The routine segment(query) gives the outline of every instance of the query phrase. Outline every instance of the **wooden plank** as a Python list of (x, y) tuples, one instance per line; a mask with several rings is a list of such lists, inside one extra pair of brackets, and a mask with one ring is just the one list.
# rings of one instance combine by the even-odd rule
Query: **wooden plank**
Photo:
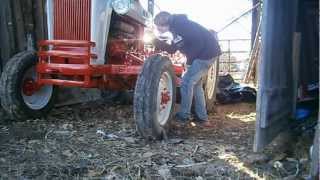
[(12, 55), (14, 52), (15, 54), (15, 46), (14, 33), (13, 24), (12, 19), (13, 21), (12, 14), (12, 10), (10, 4), (10, 0), (4, 0), (1, 2), (0, 11), (0, 31), (1, 47), (0, 45), (1, 63), (3, 67), (7, 61)]
[(252, 14), (252, 18), (251, 35), (251, 49), (253, 49), (254, 45), (255, 39), (257, 32), (259, 32), (258, 28), (260, 20), (261, 13), (260, 15), (261, 9), (261, 1), (259, 0), (252, 0), (252, 6), (254, 6), (259, 3), (259, 6), (257, 8), (253, 9)]
[(17, 49), (19, 51), (23, 51), (26, 47), (25, 30), (23, 17), (23, 13), (22, 12), (20, 0), (12, 0), (11, 2), (12, 10), (13, 8), (14, 21), (15, 33)]
[(25, 30), (25, 35), (28, 34), (33, 33), (35, 28), (34, 25), (33, 18), (34, 20), (33, 13), (34, 9), (33, 8), (32, 1), (30, 0), (20, 0), (21, 5), (21, 9), (23, 17), (24, 24)]
[(318, 125), (317, 125), (314, 139), (312, 153), (311, 161), (310, 174), (311, 175), (313, 179), (319, 178), (319, 160), (320, 162), (319, 156), (320, 150), (319, 152), (320, 136), (320, 114), (318, 114)]
[(0, 76), (1, 78), (1, 74), (3, 70), (3, 61), (1, 57), (1, 50), (0, 52)]
[(37, 42), (41, 40), (47, 39), (47, 36), (46, 31), (47, 33), (46, 17), (44, 9), (45, 9), (45, 0), (36, 0), (38, 1), (34, 1), (33, 8), (34, 8), (34, 12), (33, 17), (34, 15), (35, 33), (35, 41)]
[(6, 10), (7, 6), (6, 6), (8, 1), (6, 0), (5, 0), (0, 8), (0, 38), (2, 43), (0, 47), (0, 73), (2, 72), (2, 68), (4, 64), (5, 63), (3, 59), (9, 56), (9, 52), (10, 46), (8, 38), (9, 36), (7, 29), (8, 29), (8, 25), (7, 21)]
[(36, 44), (34, 39), (35, 33), (34, 35), (35, 29), (33, 11), (34, 11), (33, 6), (33, 1), (31, 0), (22, 0), (21, 2), (23, 15), (24, 19), (25, 34), (26, 44), (26, 49), (29, 50), (34, 50), (35, 48), (35, 44)]
[(259, 42), (257, 46), (258, 46), (255, 53), (252, 63), (251, 68), (249, 70), (247, 77), (248, 78), (246, 82), (247, 83), (249, 83), (250, 80), (253, 80), (254, 81), (255, 74), (257, 65), (257, 63), (259, 59), (261, 48), (261, 43)]
[(293, 108), (292, 117), (295, 117), (296, 110), (296, 106), (298, 93), (297, 90), (298, 92), (299, 74), (299, 63), (300, 55), (301, 37), (301, 33), (294, 32), (293, 43), (293, 50), (292, 65), (293, 87), (293, 105), (292, 110)]
[[(12, 47), (14, 43), (13, 44), (10, 40), (11, 35), (10, 30), (12, 30), (11, 15), (10, 0), (2, 0), (0, 8), (0, 39), (1, 43), (0, 50), (0, 76), (3, 70), (3, 67), (9, 58), (12, 52)], [(6, 116), (0, 105), (0, 119), (2, 119)], [(1, 98), (0, 100), (1, 102)]]
[(260, 63), (259, 82), (259, 86), (257, 96), (257, 104), (256, 127), (254, 142), (254, 151), (260, 151), (267, 145), (281, 132), (289, 127), (290, 116), (292, 112), (292, 72), (292, 51), (293, 33), (295, 32), (298, 2), (298, 0), (286, 1), (270, 0), (265, 4), (263, 6), (264, 10), (263, 16), (262, 39), (262, 58)]
[(13, 14), (13, 10), (11, 4), (10, 5), (11, 0), (7, 0), (7, 11), (6, 11), (8, 27), (9, 37), (10, 47), (9, 51), (10, 53), (6, 60), (8, 60), (11, 56), (17, 52), (17, 45), (15, 39), (14, 21)]
[(260, 41), (260, 36), (261, 22), (261, 18), (260, 20), (255, 37), (254, 42), (253, 49), (251, 51), (249, 60), (249, 64), (243, 80), (245, 84), (246, 83), (249, 83), (251, 77), (252, 77), (255, 67), (257, 63), (256, 62), (259, 56), (261, 42)]

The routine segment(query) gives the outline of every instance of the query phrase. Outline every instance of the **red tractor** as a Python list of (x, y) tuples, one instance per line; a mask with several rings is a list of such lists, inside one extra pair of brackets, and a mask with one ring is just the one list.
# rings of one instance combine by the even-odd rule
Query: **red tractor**
[[(36, 118), (47, 115), (54, 105), (59, 86), (68, 87), (95, 88), (114, 91), (134, 90), (134, 116), (138, 130), (143, 137), (155, 139), (161, 138), (166, 130), (173, 113), (176, 99), (177, 78), (181, 77), (183, 70), (182, 64), (175, 64), (166, 56), (151, 53), (147, 50), (143, 40), (144, 34), (152, 17), (150, 13), (143, 9), (140, 1), (126, 0), (48, 0), (46, 5), (48, 32), (48, 39), (38, 42), (39, 52), (25, 51), (17, 54), (8, 61), (1, 78), (0, 87), (0, 96), (3, 109), (14, 119)], [(208, 109), (211, 110), (214, 101), (217, 72), (217, 63), (210, 69), (205, 85), (206, 95)], [(148, 9), (152, 11), (153, 1), (149, 0)]]

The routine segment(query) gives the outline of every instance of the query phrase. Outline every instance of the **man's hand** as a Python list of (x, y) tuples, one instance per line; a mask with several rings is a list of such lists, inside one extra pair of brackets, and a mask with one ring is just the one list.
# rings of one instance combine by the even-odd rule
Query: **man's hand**
[(159, 50), (161, 51), (165, 51), (171, 54), (175, 53), (177, 50), (177, 48), (175, 46), (167, 44), (167, 43), (156, 38), (152, 41), (152, 43), (155, 47), (156, 52), (157, 51)]
[(160, 51), (159, 50), (163, 51), (165, 49), (161, 48), (165, 45), (163, 43), (167, 44), (166, 43), (156, 38), (155, 37), (152, 41), (152, 43), (154, 46), (156, 51)]

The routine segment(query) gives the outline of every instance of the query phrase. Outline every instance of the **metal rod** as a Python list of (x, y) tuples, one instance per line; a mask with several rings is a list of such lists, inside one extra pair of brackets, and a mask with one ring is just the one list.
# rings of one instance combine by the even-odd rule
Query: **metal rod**
[(236, 22), (243, 17), (252, 11), (260, 5), (260, 2), (258, 3), (250, 9), (245, 12), (238, 17), (234, 19), (229, 23), (219, 30), (218, 33), (222, 32), (224, 30), (231, 25)]
[(228, 67), (228, 71), (230, 74), (231, 70), (231, 62), (230, 64), (231, 60), (231, 54), (230, 43), (230, 39), (228, 42), (228, 58), (229, 62)]

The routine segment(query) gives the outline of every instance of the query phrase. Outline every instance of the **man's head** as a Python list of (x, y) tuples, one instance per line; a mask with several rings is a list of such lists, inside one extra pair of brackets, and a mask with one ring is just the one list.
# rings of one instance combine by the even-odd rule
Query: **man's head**
[(164, 33), (168, 31), (169, 31), (169, 23), (171, 15), (170, 13), (163, 11), (159, 13), (155, 16), (154, 21), (155, 26), (156, 24), (157, 29), (160, 33)]

